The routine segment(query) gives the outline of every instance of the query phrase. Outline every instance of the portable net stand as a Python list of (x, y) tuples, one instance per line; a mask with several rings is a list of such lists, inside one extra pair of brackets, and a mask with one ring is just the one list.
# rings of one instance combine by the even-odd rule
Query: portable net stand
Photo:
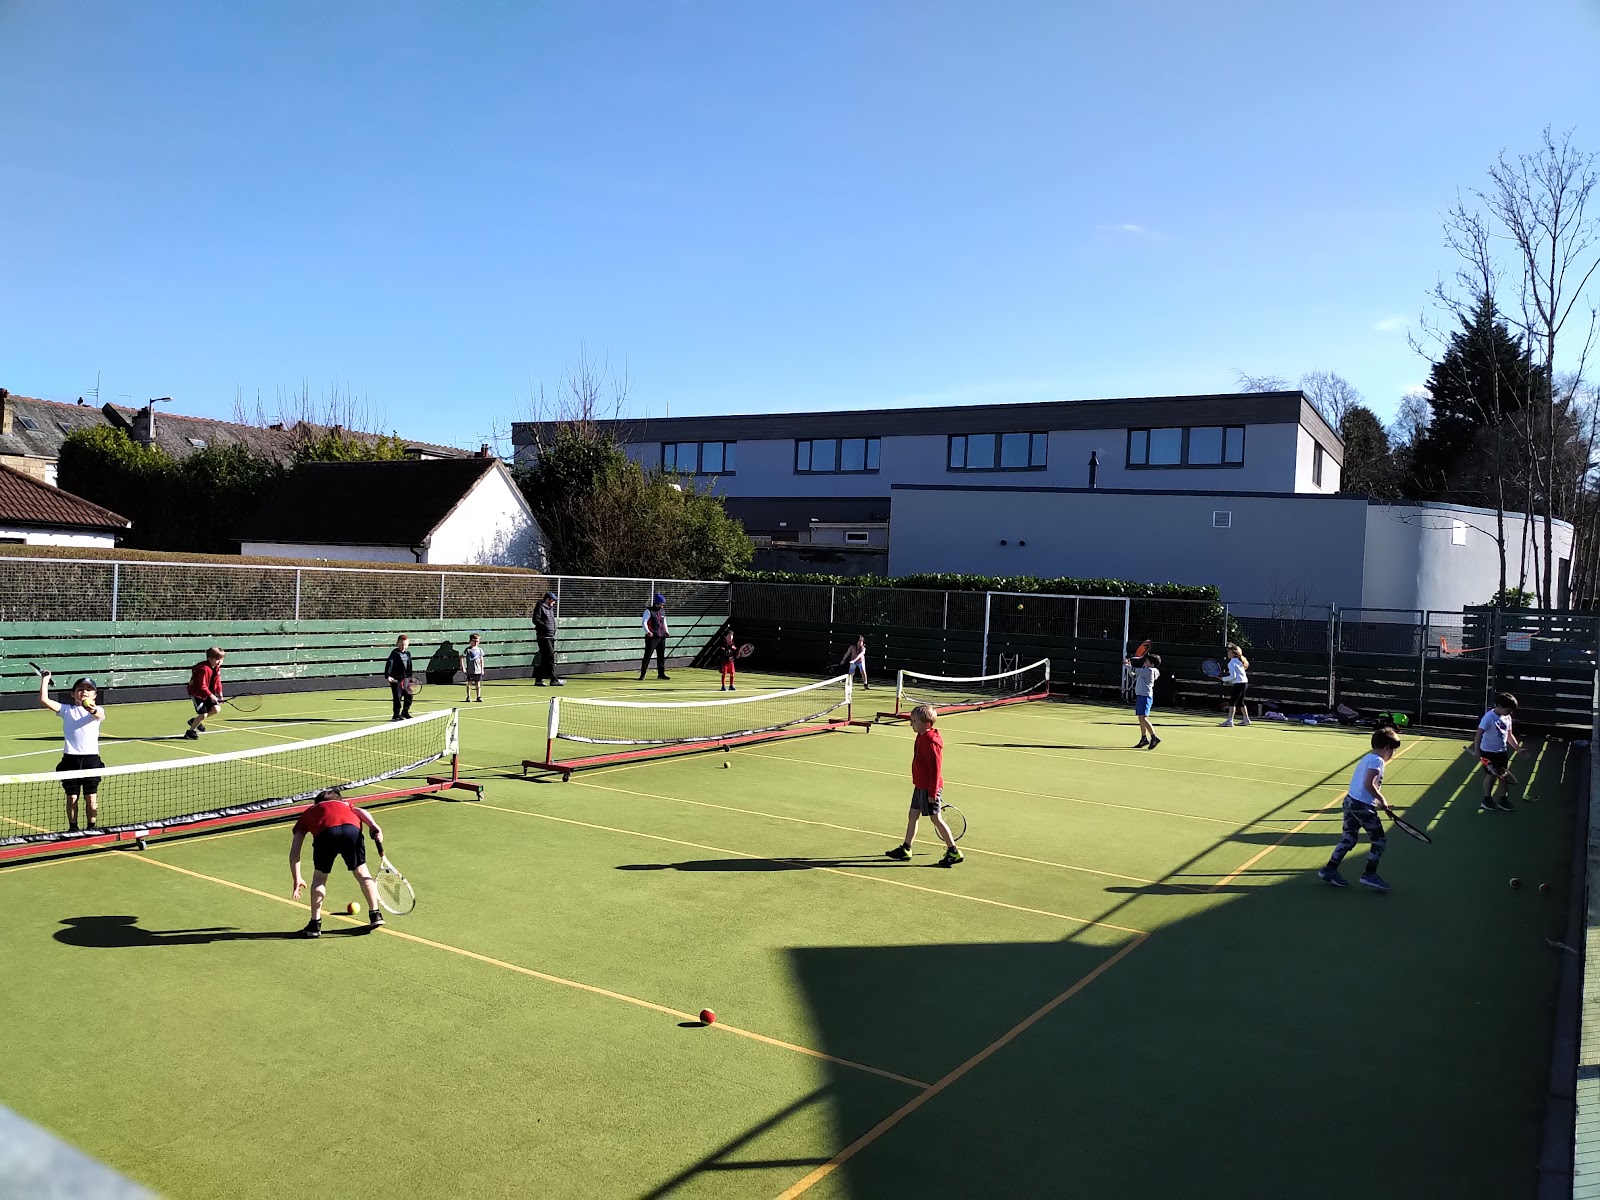
[(1009, 671), (966, 677), (937, 676), (902, 670), (897, 675), (895, 708), (893, 712), (878, 712), (877, 717), (885, 719), (907, 719), (914, 708), (922, 704), (930, 704), (940, 714), (969, 711), (1047, 698), (1049, 694), (1050, 664), (1047, 658)]
[[(186, 759), (75, 771), (0, 776), (0, 860), (36, 853), (103, 846), (125, 840), (143, 841), (162, 834), (287, 816), (328, 788), (357, 788), (408, 775), (447, 759), (450, 771), (399, 782), (390, 789), (349, 798), (362, 805), (460, 789), (481, 797), (482, 787), (459, 777), (459, 715), (453, 709), (411, 719), (292, 744)], [(98, 778), (99, 827), (93, 831), (67, 832), (64, 784), (68, 780)]]
[(546, 756), (542, 760), (528, 759), (523, 762), (524, 777), (531, 769), (560, 774), (565, 781), (575, 769), (709, 750), (838, 730), (858, 723), (851, 720), (852, 689), (849, 677), (839, 676), (819, 683), (758, 696), (692, 702), (641, 702), (556, 698), (550, 703)]

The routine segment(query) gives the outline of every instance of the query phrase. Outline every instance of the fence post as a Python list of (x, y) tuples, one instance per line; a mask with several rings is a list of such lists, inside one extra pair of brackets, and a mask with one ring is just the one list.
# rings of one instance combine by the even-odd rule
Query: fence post
[(294, 574), (294, 595), (293, 618), (296, 623), (300, 621), (301, 601), (301, 570), (297, 567)]
[(1498, 650), (1502, 642), (1503, 614), (1501, 608), (1497, 607), (1491, 610), (1490, 634), (1484, 653), (1486, 662), (1484, 708), (1492, 706), (1493, 696), (1502, 689), (1498, 678), (1500, 664)]
[(835, 611), (836, 589), (835, 585), (829, 585), (829, 618), (830, 632), (829, 637), (833, 636), (832, 626), (835, 622)]
[(119, 604), (120, 563), (113, 562), (110, 611), (110, 620), (115, 623), (118, 619)]
[(1230, 644), (1231, 639), (1230, 636), (1231, 629), (1230, 624), (1230, 608), (1225, 602), (1222, 606), (1222, 613), (1223, 619), (1221, 640), (1219, 644), (1224, 647)]
[(1327, 656), (1328, 666), (1328, 704), (1330, 711), (1335, 706), (1337, 695), (1336, 672), (1336, 658), (1339, 620), (1337, 604), (1335, 603), (1329, 606), (1328, 623)]
[(445, 618), (446, 574), (442, 571), (439, 575), (439, 593), (438, 616), (439, 621), (442, 625)]
[(1431, 619), (1431, 610), (1424, 610), (1420, 613), (1422, 624), (1419, 632), (1418, 687), (1417, 706), (1418, 724), (1424, 723), (1426, 717), (1426, 689), (1428, 644), (1432, 626)]

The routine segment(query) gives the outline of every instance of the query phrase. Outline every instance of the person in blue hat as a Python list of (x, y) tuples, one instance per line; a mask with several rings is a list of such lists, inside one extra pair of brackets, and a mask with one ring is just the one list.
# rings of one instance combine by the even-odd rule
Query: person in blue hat
[(666, 613), (666, 601), (663, 594), (656, 592), (650, 605), (643, 613), (642, 624), (645, 636), (645, 647), (639, 670), (639, 679), (644, 680), (653, 653), (657, 663), (657, 678), (664, 680), (669, 679), (665, 669), (665, 651), (669, 630)]

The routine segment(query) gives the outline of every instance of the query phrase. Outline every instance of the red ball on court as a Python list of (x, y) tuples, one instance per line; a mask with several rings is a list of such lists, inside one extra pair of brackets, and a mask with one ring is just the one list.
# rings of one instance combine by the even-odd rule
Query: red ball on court
[(714, 1024), (717, 1018), (715, 1012), (709, 1009), (702, 1009), (699, 1015), (701, 1022), (706, 1025)]

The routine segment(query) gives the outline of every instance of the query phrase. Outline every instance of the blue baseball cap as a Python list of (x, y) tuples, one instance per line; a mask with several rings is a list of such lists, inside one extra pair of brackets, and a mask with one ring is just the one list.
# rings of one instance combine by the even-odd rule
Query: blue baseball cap
[(653, 598), (653, 602), (659, 605), (663, 605), (666, 603), (666, 599), (664, 595), (660, 593), (656, 593)]
[(75, 691), (81, 688), (86, 687), (98, 691), (98, 687), (95, 681), (89, 677), (81, 677), (73, 683), (71, 690)]

